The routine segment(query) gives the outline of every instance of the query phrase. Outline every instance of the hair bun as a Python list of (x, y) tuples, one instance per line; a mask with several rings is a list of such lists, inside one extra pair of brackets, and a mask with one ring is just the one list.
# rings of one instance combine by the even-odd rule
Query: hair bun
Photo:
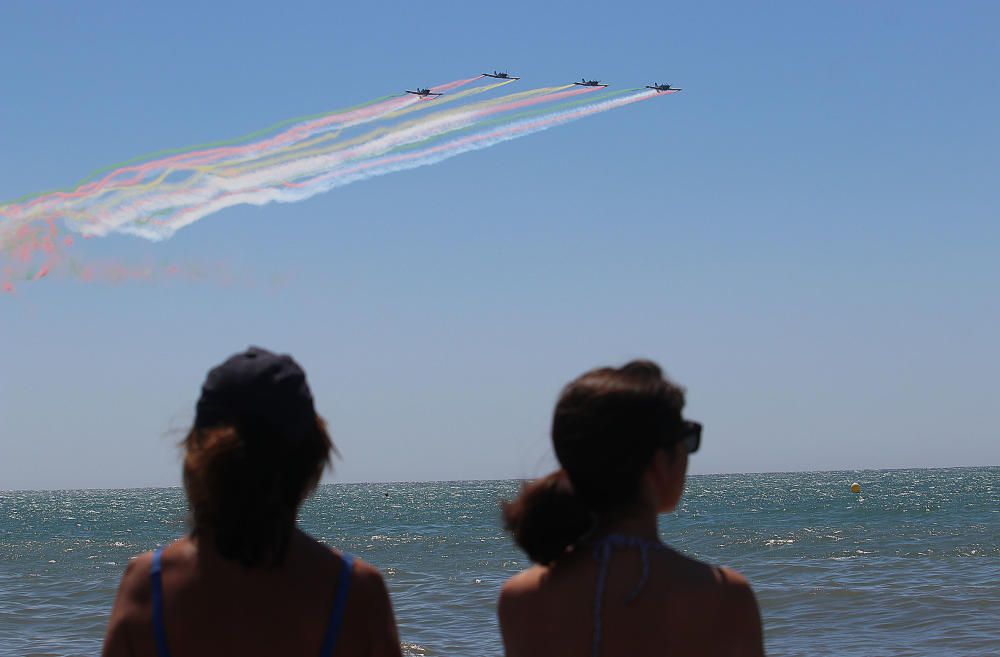
[(525, 484), (516, 501), (503, 503), (503, 516), (506, 528), (512, 532), (514, 540), (536, 563), (549, 564), (555, 561), (571, 546), (575, 544), (590, 530), (593, 520), (592, 515), (576, 494), (564, 470), (558, 470), (541, 479)]

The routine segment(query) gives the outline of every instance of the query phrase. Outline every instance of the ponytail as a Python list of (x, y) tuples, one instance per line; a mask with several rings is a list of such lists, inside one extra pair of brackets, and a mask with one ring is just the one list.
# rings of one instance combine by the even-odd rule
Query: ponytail
[(524, 485), (519, 496), (513, 502), (504, 502), (502, 513), (506, 529), (511, 532), (515, 541), (534, 562), (545, 565), (553, 563), (568, 549), (577, 543), (592, 527), (593, 517), (574, 490), (565, 470), (560, 469), (543, 478)]

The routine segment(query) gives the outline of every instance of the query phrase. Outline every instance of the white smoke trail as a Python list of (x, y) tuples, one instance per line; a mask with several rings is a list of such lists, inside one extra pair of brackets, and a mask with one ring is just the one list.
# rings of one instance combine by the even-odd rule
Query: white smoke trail
[[(653, 97), (657, 92), (644, 92), (598, 102), (525, 120), (399, 155), (386, 155), (397, 148), (431, 139), (451, 131), (474, 126), (476, 112), (470, 112), (427, 121), (375, 139), (350, 150), (285, 163), (232, 178), (208, 176), (205, 188), (182, 194), (172, 194), (159, 198), (144, 199), (104, 217), (99, 224), (86, 226), (84, 233), (102, 235), (112, 231), (124, 232), (153, 240), (167, 239), (178, 230), (223, 209), (241, 204), (262, 205), (273, 202), (296, 202), (333, 189), (377, 176), (434, 164), (461, 154), (490, 147), (595, 114)], [(188, 208), (160, 223), (152, 224), (141, 220), (157, 212), (179, 207)], [(293, 186), (275, 187), (291, 180), (307, 180)]]

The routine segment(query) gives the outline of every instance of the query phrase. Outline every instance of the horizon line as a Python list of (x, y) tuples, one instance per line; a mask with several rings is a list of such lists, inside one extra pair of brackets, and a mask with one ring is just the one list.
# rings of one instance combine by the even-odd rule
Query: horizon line
[[(815, 470), (766, 470), (739, 472), (722, 472), (687, 474), (686, 478), (721, 476), (734, 476), (760, 474), (816, 474), (902, 471), (907, 470), (946, 470), (994, 468), (1000, 468), (1000, 463), (991, 465), (969, 465), (922, 467), (859, 468), (849, 469)], [(344, 481), (335, 481), (317, 484), (317, 488), (323, 486), (362, 485), (429, 484), (473, 483), (492, 482), (522, 482), (531, 481), (540, 477), (508, 477), (503, 478), (469, 479), (435, 479)], [(109, 491), (164, 490), (184, 488), (181, 484), (165, 486), (132, 486), (53, 488), (0, 488), (0, 493)]]

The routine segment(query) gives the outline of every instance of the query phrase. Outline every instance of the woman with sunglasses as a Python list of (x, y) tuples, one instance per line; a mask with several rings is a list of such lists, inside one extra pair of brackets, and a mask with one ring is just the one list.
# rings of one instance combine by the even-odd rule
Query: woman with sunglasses
[(633, 361), (620, 368), (600, 368), (583, 374), (564, 388), (556, 406), (551, 434), (560, 470), (525, 486), (517, 499), (504, 506), (504, 519), (515, 540), (536, 565), (507, 580), (501, 592), (498, 611), (507, 657), (578, 655), (764, 655), (759, 611), (749, 583), (737, 572), (685, 557), (659, 541), (657, 515), (674, 510), (681, 497), (689, 454), (699, 448), (702, 425), (683, 419), (684, 391), (664, 377), (658, 365), (649, 361)]

